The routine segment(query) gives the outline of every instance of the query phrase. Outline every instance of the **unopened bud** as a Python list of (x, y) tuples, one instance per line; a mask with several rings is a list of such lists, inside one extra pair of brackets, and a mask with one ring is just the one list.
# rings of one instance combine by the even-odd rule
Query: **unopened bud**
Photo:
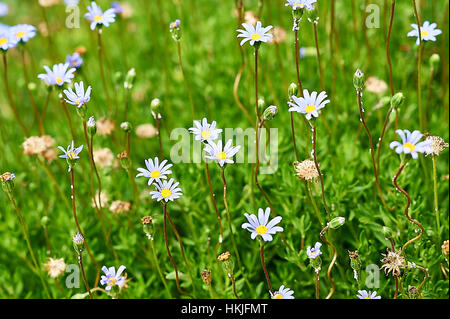
[(132, 130), (132, 126), (130, 122), (122, 122), (120, 126), (122, 130), (126, 132), (127, 133), (128, 133)]
[(353, 82), (355, 89), (360, 90), (364, 87), (364, 76), (363, 72), (359, 69), (357, 69), (355, 73), (353, 78)]
[(0, 175), (0, 178), (3, 190), (7, 193), (9, 194), (13, 191), (14, 187), (14, 183), (13, 181), (15, 177), (15, 175), (14, 173), (6, 172), (4, 174)]
[(265, 106), (265, 102), (264, 98), (259, 98), (257, 102), (258, 104), (258, 108), (260, 113), (264, 112)]
[(43, 216), (41, 219), (41, 225), (45, 227), (46, 226), (47, 226), (50, 220), (48, 216)]
[(405, 98), (403, 94), (400, 92), (394, 95), (391, 100), (391, 106), (396, 109), (398, 109), (403, 102)]
[(440, 58), (439, 54), (435, 53), (433, 54), (432, 54), (429, 60), (430, 66), (434, 69), (436, 70), (438, 67), (440, 62)]
[(291, 97), (293, 96), (297, 96), (298, 94), (298, 87), (296, 83), (292, 83), (289, 85), (288, 92), (289, 99), (293, 98)]
[(95, 120), (93, 116), (91, 116), (87, 122), (87, 127), (88, 133), (92, 136), (96, 134), (97, 130), (96, 124)]
[(161, 101), (157, 98), (156, 98), (151, 101), (151, 111), (156, 114), (160, 113), (161, 105)]
[(314, 7), (310, 8), (312, 9), (307, 9), (306, 11), (307, 17), (309, 22), (317, 24), (319, 19), (318, 13), (316, 8)]
[(129, 70), (125, 78), (124, 87), (126, 89), (130, 89), (132, 88), (135, 81), (136, 76), (136, 72), (134, 68), (133, 68)]
[(181, 21), (178, 19), (170, 23), (170, 31), (172, 35), (172, 38), (176, 41), (180, 41), (182, 36), (181, 27), (180, 29)]
[(272, 105), (267, 108), (266, 109), (263, 114), (263, 117), (265, 121), (269, 121), (273, 119), (276, 115), (278, 112), (278, 108), (276, 106)]
[(343, 225), (344, 225), (345, 221), (345, 218), (343, 217), (336, 217), (330, 221), (329, 226), (332, 229), (337, 229)]
[(74, 237), (73, 235), (73, 246), (77, 254), (81, 254), (83, 252), (84, 248), (84, 238), (78, 231), (77, 233)]
[(383, 234), (387, 239), (392, 238), (393, 234), (393, 232), (391, 228), (384, 226), (383, 227)]

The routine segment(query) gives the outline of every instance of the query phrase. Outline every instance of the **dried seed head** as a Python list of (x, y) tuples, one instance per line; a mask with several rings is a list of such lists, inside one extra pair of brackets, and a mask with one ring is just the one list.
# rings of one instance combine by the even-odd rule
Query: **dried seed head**
[(308, 159), (301, 162), (296, 161), (293, 163), (296, 174), (297, 177), (303, 180), (310, 181), (316, 180), (319, 176), (318, 171), (313, 160), (309, 159)]
[(131, 203), (129, 202), (122, 201), (118, 200), (114, 201), (113, 201), (110, 206), (109, 209), (112, 213), (116, 213), (118, 214), (124, 212), (129, 212), (131, 207)]
[(24, 154), (28, 155), (32, 155), (39, 154), (45, 151), (47, 147), (46, 146), (46, 142), (42, 137), (36, 136), (31, 136), (24, 141), (22, 145), (24, 150)]
[(358, 259), (359, 257), (357, 249), (356, 251), (348, 251), (349, 258), (352, 259)]
[(203, 282), (209, 285), (211, 282), (211, 271), (209, 270), (202, 270), (201, 273), (201, 275)]
[(230, 257), (231, 255), (229, 251), (226, 252), (221, 254), (216, 258), (220, 261), (227, 261)]
[(65, 273), (66, 265), (64, 261), (64, 258), (56, 259), (49, 257), (47, 263), (43, 265), (47, 268), (44, 269), (48, 272), (48, 276), (52, 278), (56, 278), (61, 275)]
[(142, 224), (144, 225), (151, 224), (153, 219), (153, 217), (151, 216), (144, 216), (146, 217), (142, 217), (141, 220)]
[(429, 141), (430, 145), (425, 151), (426, 155), (426, 156), (431, 155), (439, 156), (440, 152), (444, 150), (446, 148), (448, 148), (449, 144), (444, 141), (445, 140), (438, 136), (428, 136), (425, 141)]
[(385, 257), (380, 261), (384, 264), (381, 267), (382, 270), (383, 268), (386, 274), (392, 273), (393, 276), (400, 276), (401, 272), (401, 268), (405, 268), (405, 258), (402, 256), (400, 256), (400, 251), (398, 251), (387, 249), (387, 254), (383, 254), (381, 255)]

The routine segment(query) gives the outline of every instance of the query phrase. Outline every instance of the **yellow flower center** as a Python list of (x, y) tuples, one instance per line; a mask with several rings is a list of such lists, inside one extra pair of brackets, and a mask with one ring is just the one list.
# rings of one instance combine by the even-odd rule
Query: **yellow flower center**
[(167, 198), (171, 195), (171, 191), (168, 189), (164, 189), (161, 191), (161, 195), (165, 198)]
[(225, 160), (227, 156), (226, 155), (224, 152), (218, 152), (216, 155), (217, 159), (220, 160)]
[(161, 175), (160, 171), (154, 170), (156, 171), (151, 172), (150, 176), (153, 178), (157, 178)]
[(265, 234), (267, 231), (267, 227), (263, 225), (261, 225), (256, 228), (256, 232), (260, 235)]
[(306, 110), (307, 113), (314, 111), (316, 108), (315, 106), (310, 104), (311, 105), (307, 105), (305, 110)]
[(55, 79), (57, 84), (60, 84), (62, 82), (62, 78), (58, 77)]
[(0, 45), (4, 45), (8, 43), (8, 39), (6, 38), (0, 38)]
[(429, 34), (429, 32), (424, 30), (425, 31), (421, 31), (421, 36), (423, 37), (427, 37)]
[(201, 133), (201, 135), (203, 139), (207, 139), (211, 136), (211, 132), (207, 130), (203, 130)]
[(112, 280), (109, 282), (108, 281), (108, 285), (113, 286), (116, 284), (116, 280), (114, 277), (110, 279)]
[(409, 148), (410, 152), (411, 152), (415, 149), (415, 145), (414, 145), (410, 143), (407, 143), (403, 144), (403, 147)]
[(76, 159), (75, 158), (76, 154), (75, 156), (74, 152), (68, 152), (67, 155), (70, 160)]
[(99, 15), (98, 15), (94, 17), (94, 21), (97, 22), (101, 22), (103, 20), (103, 16)]
[(251, 37), (252, 40), (259, 40), (261, 37), (261, 35), (259, 34), (254, 33), (256, 34), (252, 34)]
[(283, 296), (281, 294), (277, 293), (273, 298), (274, 299), (283, 299)]
[(363, 298), (365, 299), (372, 299), (368, 296), (367, 296), (365, 297)]
[(16, 37), (20, 38), (24, 37), (26, 33), (24, 31), (20, 31), (16, 33)]

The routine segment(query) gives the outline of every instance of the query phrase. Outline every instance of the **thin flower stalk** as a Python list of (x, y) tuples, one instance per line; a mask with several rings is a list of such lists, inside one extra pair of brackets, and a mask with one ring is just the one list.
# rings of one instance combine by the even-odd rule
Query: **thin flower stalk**
[[(85, 238), (82, 231), (78, 221), (76, 209), (75, 195), (74, 178), (74, 171), (71, 167), (70, 171), (71, 183), (71, 189), (72, 209), (73, 215), (76, 226), (78, 231), (83, 238)], [(100, 276), (100, 268), (97, 262), (91, 252), (87, 244), (86, 238), (84, 241), (84, 245), (89, 256), (91, 260), (94, 264), (96, 268), (97, 273), (96, 274), (95, 285), (93, 286), (97, 288), (99, 280)]]
[(207, 180), (211, 198), (215, 211), (219, 227), (220, 234), (219, 241), (218, 245), (220, 245), (222, 241), (223, 237), (223, 229), (221, 220), (220, 215), (218, 211), (217, 204), (216, 205), (215, 195), (212, 187), (210, 175), (208, 162), (205, 159), (205, 169), (207, 177)]
[(421, 33), (421, 24), (419, 15), (417, 10), (416, 1), (412, 0), (412, 2), (417, 23), (418, 33), (418, 37), (419, 43), (418, 47), (417, 68), (417, 98), (419, 118), (420, 128), (422, 132), (424, 128), (423, 118), (423, 115), (421, 99), (421, 69), (423, 50), (423, 43)]
[(264, 245), (263, 240), (260, 239), (260, 255), (261, 263), (265, 276), (268, 286), (270, 292), (273, 294), (273, 291), (269, 275), (265, 264), (264, 255)]
[(184, 82), (188, 95), (188, 96), (191, 106), (192, 119), (194, 119), (195, 115), (195, 108), (193, 99), (190, 87), (189, 86), (186, 75), (184, 69), (182, 61), (181, 52), (181, 45), (180, 41), (177, 41), (177, 52), (179, 65), (183, 78)]
[(25, 222), (20, 210), (17, 205), (11, 192), (7, 192), (8, 196), (18, 215), (24, 234), (28, 249), (29, 252), (32, 260), (32, 262), (37, 273), (40, 278), (41, 283), (48, 297), (48, 298), (52, 298), (47, 286), (47, 285), (42, 276), (41, 271), (33, 250), (30, 241), (29, 236)]
[[(262, 126), (263, 126), (265, 121), (263, 118), (257, 128), (256, 150), (256, 160), (255, 173), (254, 177), (255, 179), (255, 183), (261, 193), (267, 202), (275, 216), (277, 216), (269, 197), (268, 196), (264, 191), (259, 183), (258, 179), (259, 167), (260, 162), (259, 159), (259, 144)], [(292, 116), (292, 111), (291, 114)]]
[(110, 112), (111, 114), (112, 108), (111, 101), (106, 81), (104, 69), (103, 58), (104, 57), (102, 39), (102, 28), (99, 28), (97, 32), (98, 50), (98, 57), (99, 63), (100, 73), (102, 84), (106, 99), (109, 114)]
[(68, 122), (71, 134), (72, 140), (75, 141), (76, 141), (74, 132), (72, 124), (72, 121), (68, 111), (66, 103), (63, 97), (62, 93), (60, 93), (59, 96), (60, 102), (63, 109)]
[(51, 95), (51, 87), (49, 87), (48, 90), (44, 104), (42, 111), (39, 117), (39, 125), (40, 131), (41, 129), (43, 133), (41, 134), (44, 134), (45, 130), (44, 125), (44, 121), (48, 107)]
[(381, 189), (378, 178), (377, 168), (375, 160), (375, 152), (373, 144), (372, 136), (368, 127), (365, 121), (364, 112), (362, 102), (362, 89), (356, 89), (357, 98), (360, 117), (361, 122), (363, 125), (365, 129), (368, 136), (369, 142), (369, 147), (372, 163), (374, 174), (376, 187), (380, 198), (384, 207), (388, 210), (392, 212), (393, 208), (390, 208), (385, 201)]
[(441, 229), (440, 224), (440, 218), (438, 204), (437, 184), (436, 164), (436, 156), (432, 154), (433, 174), (433, 183), (434, 203), (434, 208), (436, 220), (438, 238), (440, 242), (441, 239), (440, 230)]
[(162, 272), (160, 267), (158, 258), (156, 253), (156, 249), (154, 244), (154, 240), (152, 239), (150, 239), (152, 250), (153, 257), (154, 261), (156, 267), (160, 278), (169, 296), (169, 298), (173, 298), (172, 297), (171, 293), (164, 276)]
[(181, 289), (179, 281), (178, 269), (174, 259), (173, 258), (169, 248), (167, 232), (167, 209), (166, 204), (162, 203), (164, 215), (164, 238), (167, 252), (173, 266), (174, 267), (175, 275), (177, 289), (180, 294), (187, 296), (191, 298), (195, 298), (193, 296)]
[(83, 254), (79, 253), (77, 258), (78, 262), (79, 265), (81, 270), (83, 281), (85, 285), (87, 291), (88, 291), (90, 299), (93, 299), (93, 296), (89, 287), (88, 280), (87, 282), (86, 276), (82, 259), (82, 255)]

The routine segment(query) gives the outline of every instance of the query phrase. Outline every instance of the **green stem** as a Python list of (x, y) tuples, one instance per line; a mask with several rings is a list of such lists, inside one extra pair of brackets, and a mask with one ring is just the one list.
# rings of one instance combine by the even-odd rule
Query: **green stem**
[(193, 121), (195, 117), (195, 108), (193, 99), (190, 87), (189, 87), (188, 83), (183, 66), (181, 55), (181, 46), (180, 41), (177, 41), (177, 48), (178, 60), (181, 72), (182, 72), (182, 74), (184, 82), (188, 95), (191, 106), (192, 117)]
[(154, 262), (161, 280), (169, 296), (169, 298), (172, 298), (172, 296), (169, 288), (161, 270), (156, 252), (155, 246), (152, 238), (151, 241), (150, 239), (153, 254)]
[(434, 202), (434, 207), (436, 219), (437, 228), (438, 240), (440, 243), (440, 218), (438, 206), (438, 202), (437, 183), (436, 164), (436, 156), (434, 155), (432, 155), (433, 172), (433, 176)]

